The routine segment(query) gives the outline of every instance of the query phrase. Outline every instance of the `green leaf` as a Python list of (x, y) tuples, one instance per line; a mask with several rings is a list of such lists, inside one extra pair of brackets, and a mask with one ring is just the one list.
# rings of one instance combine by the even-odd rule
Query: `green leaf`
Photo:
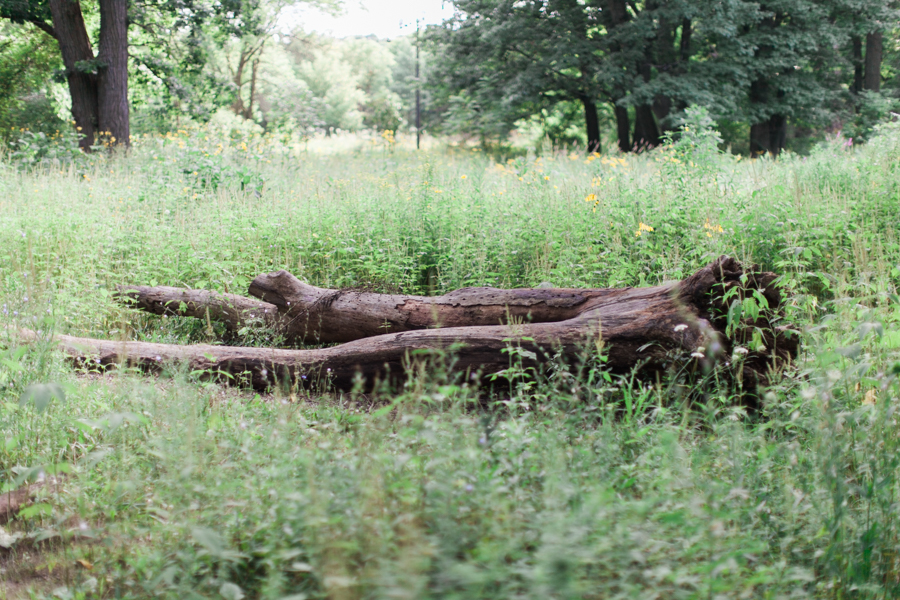
[(65, 402), (65, 393), (63, 389), (59, 384), (50, 383), (48, 384), (33, 384), (26, 387), (19, 400), (19, 405), (24, 406), (29, 400), (33, 402), (38, 413), (43, 412), (49, 406), (51, 399), (56, 399), (61, 402)]
[(52, 512), (52, 508), (50, 504), (46, 503), (37, 503), (30, 506), (23, 508), (18, 512), (18, 516), (23, 519), (30, 519), (39, 516), (49, 516)]
[(226, 582), (220, 587), (219, 592), (226, 600), (242, 600), (245, 596), (243, 590), (237, 585), (230, 582)]
[(225, 543), (223, 538), (216, 532), (211, 529), (203, 527), (195, 527), (191, 529), (191, 535), (194, 540), (212, 554), (216, 556), (221, 556), (225, 550)]

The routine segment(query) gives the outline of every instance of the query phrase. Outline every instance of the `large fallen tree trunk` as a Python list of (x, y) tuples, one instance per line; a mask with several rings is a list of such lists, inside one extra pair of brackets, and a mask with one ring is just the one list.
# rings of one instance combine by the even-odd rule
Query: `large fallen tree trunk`
[[(346, 390), (360, 377), (369, 383), (403, 373), (411, 357), (436, 350), (452, 350), (454, 370), (492, 374), (504, 371), (521, 358), (523, 367), (536, 367), (554, 355), (575, 363), (602, 338), (610, 370), (623, 374), (635, 368), (656, 373), (674, 361), (709, 360), (730, 356), (736, 345), (758, 341), (737, 364), (746, 386), (753, 387), (766, 380), (770, 369), (796, 356), (798, 339), (777, 323), (780, 292), (772, 285), (776, 275), (743, 268), (734, 258), (722, 257), (681, 282), (645, 288), (601, 289), (525, 289), (465, 288), (436, 298), (375, 294), (366, 292), (326, 290), (302, 283), (285, 271), (258, 276), (249, 289), (263, 301), (229, 295), (168, 288), (127, 287), (121, 289), (121, 298), (156, 314), (181, 314), (222, 321), (233, 331), (257, 319), (297, 340), (346, 343), (332, 347), (300, 350), (199, 345), (187, 346), (55, 336), (58, 342), (70, 356), (88, 363), (106, 365), (123, 363), (154, 368), (173, 361), (192, 369), (224, 373), (260, 388), (278, 382), (324, 382)], [(750, 295), (763, 298), (771, 309), (728, 327), (729, 304)]]

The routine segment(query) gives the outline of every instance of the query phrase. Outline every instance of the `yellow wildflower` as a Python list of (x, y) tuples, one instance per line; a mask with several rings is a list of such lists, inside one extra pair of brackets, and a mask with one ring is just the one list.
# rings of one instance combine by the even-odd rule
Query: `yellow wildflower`
[(706, 229), (706, 234), (710, 239), (713, 235), (713, 233), (723, 233), (724, 231), (721, 225), (714, 225), (710, 224), (708, 217), (703, 227)]
[(597, 200), (597, 198), (596, 194), (592, 193), (588, 194), (585, 198), (585, 202), (593, 202)]
[(642, 236), (643, 232), (653, 232), (654, 228), (640, 221), (638, 229), (635, 233), (636, 237)]

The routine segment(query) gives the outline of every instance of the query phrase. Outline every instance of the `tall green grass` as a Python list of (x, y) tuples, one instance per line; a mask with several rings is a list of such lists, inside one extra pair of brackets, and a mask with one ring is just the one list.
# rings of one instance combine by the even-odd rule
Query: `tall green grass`
[[(158, 378), (125, 372), (103, 375), (73, 371), (47, 342), (21, 347), (5, 332), (0, 343), (0, 473), (4, 492), (37, 477), (52, 481), (24, 517), (6, 526), (9, 550), (0, 549), (0, 596), (23, 593), (22, 580), (40, 594), (68, 597), (425, 598), (894, 598), (900, 587), (897, 399), (900, 254), (900, 130), (890, 126), (864, 148), (849, 148), (838, 139), (805, 156), (748, 162), (717, 153), (701, 134), (638, 157), (551, 154), (496, 162), (476, 151), (412, 153), (380, 141), (348, 154), (318, 154), (280, 141), (198, 129), (139, 139), (128, 156), (75, 156), (65, 163), (8, 157), (0, 165), (0, 325), (99, 337), (191, 343), (211, 339), (206, 323), (138, 314), (115, 304), (109, 294), (117, 284), (173, 285), (243, 293), (255, 274), (284, 268), (317, 285), (434, 294), (468, 285), (589, 287), (647, 285), (684, 277), (722, 253), (780, 272), (788, 322), (803, 334), (804, 348), (798, 362), (765, 391), (761, 413), (751, 420), (735, 409), (734, 391), (710, 379), (690, 395), (666, 381), (644, 384), (554, 373), (536, 383), (486, 395), (437, 367), (391, 392), (303, 397), (226, 389), (177, 371)], [(30, 384), (60, 383), (42, 396)]]

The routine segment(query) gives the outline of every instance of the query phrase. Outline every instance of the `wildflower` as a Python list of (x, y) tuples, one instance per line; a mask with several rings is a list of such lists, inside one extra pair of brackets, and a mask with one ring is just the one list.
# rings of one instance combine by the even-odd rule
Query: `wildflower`
[(585, 198), (585, 202), (593, 202), (597, 200), (597, 198), (596, 194), (592, 193), (588, 194)]
[(636, 237), (641, 237), (644, 232), (653, 232), (654, 228), (640, 221), (637, 231), (635, 233)]
[(467, 174), (466, 176), (465, 174), (461, 176), (462, 181), (463, 180), (467, 179)]
[(544, 176), (544, 180), (546, 181), (549, 181), (550, 179), (550, 177), (548, 176)]
[(711, 238), (713, 235), (713, 233), (723, 233), (724, 231), (721, 225), (711, 225), (708, 218), (703, 226), (706, 231), (706, 235)]

